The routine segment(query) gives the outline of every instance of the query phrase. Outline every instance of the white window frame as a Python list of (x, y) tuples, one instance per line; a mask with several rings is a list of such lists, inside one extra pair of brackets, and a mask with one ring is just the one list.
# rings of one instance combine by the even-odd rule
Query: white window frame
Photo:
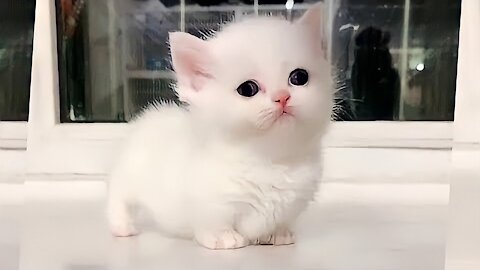
[[(62, 173), (101, 174), (106, 172), (118, 139), (123, 138), (128, 124), (114, 123), (110, 124), (100, 123), (60, 123), (59, 116), (59, 95), (56, 29), (55, 0), (37, 0), (33, 52), (30, 115), (28, 127), (28, 170), (29, 174)], [(325, 141), (325, 145), (330, 148), (385, 148), (430, 149), (451, 150), (454, 137), (454, 127), (453, 122), (376, 122), (338, 122), (332, 123), (331, 130)], [(459, 81), (457, 89), (457, 96), (465, 95), (464, 91), (472, 91)], [(467, 59), (469, 52), (461, 51), (460, 56)], [(457, 102), (457, 109), (464, 106), (463, 102)]]
[(479, 193), (480, 189), (478, 183), (480, 179), (480, 107), (477, 102), (480, 98), (480, 86), (477, 82), (479, 74), (478, 61), (480, 57), (480, 33), (477, 27), (480, 23), (480, 0), (462, 0), (462, 12), (459, 43), (459, 54), (457, 76), (457, 87), (454, 132), (454, 142), (452, 154), (452, 176), (450, 180), (451, 194), (450, 192), (449, 219), (446, 247), (445, 270), (457, 270), (480, 269), (480, 214)]

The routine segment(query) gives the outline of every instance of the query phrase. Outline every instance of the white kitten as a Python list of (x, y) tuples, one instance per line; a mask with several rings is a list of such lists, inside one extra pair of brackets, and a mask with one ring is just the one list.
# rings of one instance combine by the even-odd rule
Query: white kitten
[(326, 62), (321, 44), (321, 7), (315, 6), (295, 23), (276, 18), (253, 18), (229, 25), (214, 37), (205, 41), (184, 33), (171, 33), (170, 38), (172, 58), (178, 81), (177, 89), (181, 99), (190, 104), (185, 108), (169, 105), (156, 106), (149, 109), (132, 125), (132, 132), (124, 152), (111, 175), (109, 189), (108, 212), (111, 229), (115, 236), (130, 236), (137, 233), (129, 208), (134, 203), (149, 209), (161, 229), (169, 235), (194, 239), (202, 246), (213, 249), (239, 248), (251, 244), (292, 244), (294, 240), (290, 229), (296, 218), (312, 199), (320, 176), (320, 140), (329, 121), (332, 105), (330, 66)]

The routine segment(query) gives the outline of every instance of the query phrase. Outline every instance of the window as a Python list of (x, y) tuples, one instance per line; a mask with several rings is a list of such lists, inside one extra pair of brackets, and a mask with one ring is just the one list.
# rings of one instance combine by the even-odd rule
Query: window
[(0, 3), (0, 121), (24, 121), (28, 120), (29, 100), (32, 53), (33, 31), (35, 11), (35, 0), (2, 0)]
[[(178, 1), (111, 1), (63, 0), (57, 2), (58, 48), (59, 52), (61, 101), (61, 122), (120, 122), (127, 121), (140, 110), (154, 100), (178, 100), (171, 88), (172, 76), (167, 43), (169, 31), (186, 31), (198, 36), (220, 28), (223, 23), (256, 13), (262, 15), (279, 15), (291, 19), (301, 15), (308, 6), (310, 1), (296, 1), (293, 7), (287, 7), (284, 1), (260, 1), (257, 5), (248, 1), (197, 1), (183, 5)], [(334, 6), (330, 9), (331, 32), (329, 53), (335, 70), (336, 94), (336, 104), (333, 119), (341, 120), (453, 120), (460, 11), (460, 1), (410, 0), (358, 1), (342, 0), (329, 2)]]
[[(313, 2), (295, 2), (291, 11), (281, 4), (252, 1), (240, 3), (218, 3), (204, 2), (197, 4), (176, 0), (170, 2), (153, 0), (107, 0), (103, 1), (83, 0), (41, 0), (43, 4), (36, 5), (36, 13), (30, 114), (28, 133), (29, 173), (105, 173), (117, 147), (116, 142), (127, 134), (127, 127), (124, 123), (150, 102), (157, 99), (177, 100), (170, 88), (171, 77), (165, 33), (174, 30), (184, 30), (197, 35), (220, 25), (216, 23), (234, 20), (249, 14), (276, 14), (292, 19), (302, 14)], [(348, 118), (347, 106), (358, 106), (359, 100), (353, 96), (352, 79), (355, 51), (355, 40), (359, 32), (372, 26), (379, 28), (370, 22), (377, 20), (381, 30), (391, 31), (388, 53), (392, 56), (392, 65), (400, 78), (400, 85), (418, 85), (417, 79), (410, 80), (405, 76), (406, 84), (402, 84), (402, 67), (410, 67), (411, 72), (417, 72), (418, 59), (409, 63), (401, 59), (403, 51), (411, 51), (420, 46), (435, 48), (425, 36), (423, 44), (411, 40), (420, 38), (422, 34), (408, 34), (413, 31), (414, 9), (424, 7), (426, 12), (443, 8), (457, 20), (445, 18), (445, 24), (451, 24), (452, 31), (436, 31), (437, 35), (451, 36), (445, 42), (451, 42), (453, 49), (443, 55), (457, 61), (456, 43), (460, 45), (459, 58), (468, 62), (472, 51), (464, 42), (458, 42), (458, 1), (449, 1), (450, 5), (439, 4), (433, 9), (427, 0), (366, 1), (324, 0), (327, 22), (325, 32), (330, 39), (325, 42), (327, 53), (337, 71), (337, 116), (337, 120), (381, 120), (378, 116), (368, 118), (363, 115)], [(324, 143), (329, 149), (340, 148), (353, 152), (362, 147), (374, 150), (378, 148), (437, 149), (446, 151), (452, 147), (454, 136), (454, 122), (433, 120), (448, 120), (455, 109), (455, 124), (460, 120), (467, 129), (478, 107), (468, 105), (475, 93), (469, 80), (464, 79), (465, 70), (458, 75), (461, 81), (457, 92), (454, 85), (449, 86), (443, 81), (436, 82), (447, 74), (456, 78), (456, 64), (444, 65), (442, 61), (432, 66), (425, 61), (422, 69), (427, 72), (430, 67), (440, 68), (445, 73), (429, 75), (427, 79), (444, 88), (435, 93), (437, 98), (426, 98), (414, 104), (429, 104), (435, 100), (445, 100), (447, 94), (460, 98), (460, 104), (433, 103), (429, 118), (421, 107), (415, 114), (404, 109), (402, 119), (399, 101), (392, 119), (405, 121), (338, 121), (333, 124)], [(344, 9), (352, 9), (355, 5), (365, 8), (365, 13), (378, 10), (391, 10), (384, 17), (396, 18), (398, 22), (387, 28), (388, 20), (379, 20), (375, 12), (372, 19), (352, 16), (342, 21), (337, 18)], [(392, 164), (402, 165), (401, 157), (394, 151), (387, 159)], [(334, 28), (354, 31), (343, 40)], [(369, 170), (371, 165), (366, 159), (361, 168)], [(403, 50), (393, 46), (403, 46), (407, 40), (408, 50)], [(461, 31), (468, 31), (475, 24), (471, 23)], [(441, 116), (440, 110), (450, 113), (449, 117)], [(403, 28), (404, 22), (409, 22), (409, 28)], [(432, 30), (418, 32), (433, 34)], [(398, 15), (391, 15), (396, 7)], [(344, 70), (338, 67), (344, 62)], [(348, 61), (343, 60), (348, 54)]]

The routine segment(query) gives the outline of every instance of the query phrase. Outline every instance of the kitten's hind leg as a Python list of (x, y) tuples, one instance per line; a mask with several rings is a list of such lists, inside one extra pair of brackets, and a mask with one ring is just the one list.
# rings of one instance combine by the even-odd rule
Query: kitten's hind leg
[(109, 225), (111, 232), (114, 236), (121, 237), (126, 237), (133, 236), (138, 234), (138, 232), (134, 225), (134, 223), (129, 210), (129, 207), (126, 201), (122, 199), (115, 196), (110, 195), (108, 199), (107, 212)]

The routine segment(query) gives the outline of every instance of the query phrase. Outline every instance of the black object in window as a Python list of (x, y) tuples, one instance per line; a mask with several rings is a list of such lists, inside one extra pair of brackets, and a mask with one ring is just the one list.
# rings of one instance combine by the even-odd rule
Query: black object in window
[(352, 69), (352, 87), (354, 100), (357, 100), (355, 108), (356, 114), (358, 120), (393, 120), (397, 118), (396, 114), (400, 91), (400, 78), (397, 70), (393, 67), (392, 58), (389, 49), (390, 33), (373, 27), (368, 27), (359, 33), (355, 39), (355, 52), (354, 63)]

